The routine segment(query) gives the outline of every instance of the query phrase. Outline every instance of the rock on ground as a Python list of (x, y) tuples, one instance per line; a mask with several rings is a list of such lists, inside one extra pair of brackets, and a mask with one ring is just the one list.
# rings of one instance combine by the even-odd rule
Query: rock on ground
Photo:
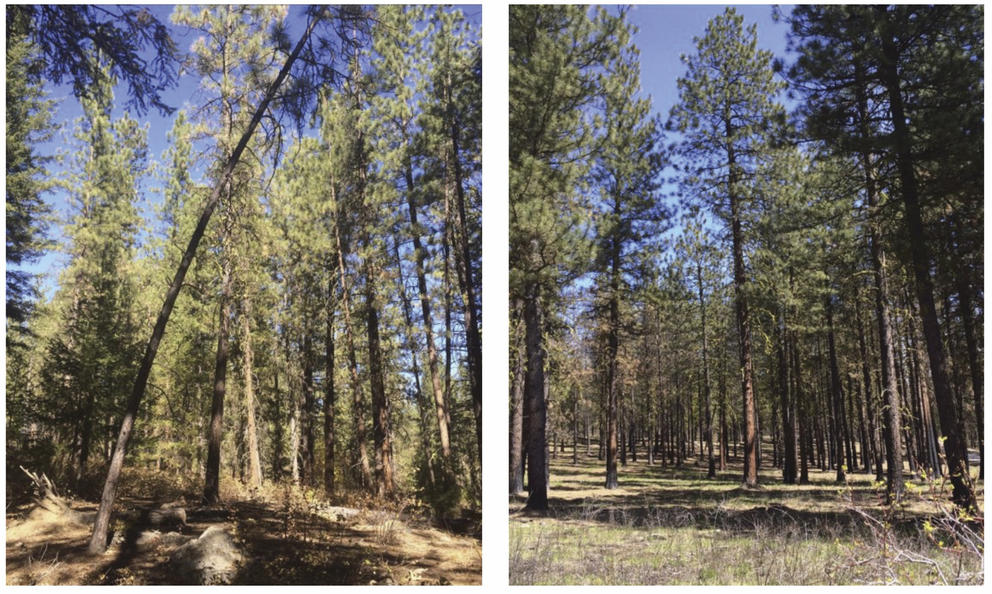
[(347, 521), (352, 519), (356, 516), (360, 514), (360, 510), (353, 508), (325, 505), (327, 506), (321, 506), (317, 511), (319, 515), (332, 521), (341, 522)]
[(227, 584), (232, 581), (244, 557), (233, 537), (231, 527), (223, 525), (213, 525), (208, 528), (196, 539), (177, 548), (170, 556), (170, 564), (178, 582), (188, 584), (210, 585), (215, 584)]

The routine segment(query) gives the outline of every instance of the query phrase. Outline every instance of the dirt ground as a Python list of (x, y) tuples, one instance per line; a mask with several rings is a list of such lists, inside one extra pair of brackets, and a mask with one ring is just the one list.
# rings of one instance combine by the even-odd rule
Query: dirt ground
[(260, 501), (236, 501), (213, 507), (186, 507), (186, 525), (151, 526), (141, 511), (154, 506), (156, 502), (124, 498), (111, 524), (115, 537), (104, 555), (93, 557), (85, 553), (97, 507), (95, 503), (72, 501), (70, 513), (57, 514), (27, 506), (6, 511), (6, 579), (8, 585), (52, 584), (166, 584), (189, 583), (188, 577), (178, 574), (170, 563), (170, 554), (185, 541), (195, 538), (212, 525), (226, 525), (245, 557), (231, 582), (235, 584), (481, 584), (481, 541), (478, 526), (470, 527), (460, 534), (438, 528), (402, 512), (314, 506), (302, 512), (290, 506)]

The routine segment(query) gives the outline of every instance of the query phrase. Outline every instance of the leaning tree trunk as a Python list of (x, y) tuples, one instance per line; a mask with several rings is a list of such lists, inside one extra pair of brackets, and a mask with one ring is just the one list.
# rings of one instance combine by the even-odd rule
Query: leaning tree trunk
[(424, 396), (421, 383), (421, 374), (417, 354), (417, 346), (414, 337), (412, 306), (406, 291), (406, 281), (403, 274), (402, 261), (399, 250), (399, 239), (394, 241), (394, 254), (397, 267), (400, 300), (402, 304), (406, 337), (406, 348), (410, 354), (415, 396), (420, 424), (421, 446), (426, 459), (425, 465), (428, 475), (429, 485), (433, 487), (436, 483), (434, 468), (432, 461), (433, 453), (430, 436), (430, 421), (427, 410), (428, 404)]
[(458, 267), (463, 302), (469, 381), (475, 419), (477, 444), (480, 463), (482, 458), (482, 349), (479, 313), (476, 301), (475, 271), (471, 255), (465, 194), (463, 186), (464, 179), (461, 162), (459, 158), (459, 126), (453, 112), (453, 102), (450, 92), (450, 83), (445, 88), (447, 112), (451, 145), (451, 163), (454, 176), (456, 227), (459, 244), (456, 250), (456, 263), (461, 263)]
[(115, 498), (126, 451), (155, 357), (173, 308), (206, 227), (220, 200), (222, 190), (230, 185), (233, 172), (269, 105), (289, 73), (290, 69), (301, 53), (313, 29), (320, 20), (323, 12), (318, 12), (311, 21), (277, 76), (268, 87), (241, 138), (222, 169), (220, 178), (206, 203), (165, 297), (150, 338), (131, 393), (128, 399), (119, 434), (111, 458), (92, 535), (87, 549), (90, 554), (101, 554), (106, 548), (110, 515)]
[[(953, 500), (957, 506), (972, 510), (977, 509), (977, 503), (971, 478), (967, 468), (967, 453), (965, 437), (958, 432), (958, 412), (948, 379), (947, 362), (935, 307), (933, 283), (930, 274), (931, 258), (926, 244), (909, 131), (907, 126), (897, 65), (900, 58), (899, 50), (893, 37), (887, 30), (882, 35), (883, 58), (879, 64), (879, 71), (888, 96), (897, 166), (905, 212), (905, 222), (910, 242), (913, 269), (920, 312), (929, 359), (935, 399), (937, 403), (949, 475), (953, 488)], [(886, 7), (878, 6), (875, 11), (884, 24), (887, 20)]]

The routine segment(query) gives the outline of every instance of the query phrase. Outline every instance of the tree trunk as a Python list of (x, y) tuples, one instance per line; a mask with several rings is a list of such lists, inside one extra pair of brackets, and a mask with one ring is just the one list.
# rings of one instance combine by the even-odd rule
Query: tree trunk
[[(948, 381), (947, 365), (934, 301), (932, 280), (930, 274), (931, 259), (926, 242), (916, 181), (910, 136), (907, 126), (897, 65), (900, 59), (899, 50), (892, 35), (886, 29), (882, 36), (882, 47), (884, 59), (880, 61), (879, 70), (888, 95), (896, 159), (905, 211), (905, 220), (912, 256), (912, 267), (916, 282), (917, 297), (928, 355), (942, 433), (945, 438), (944, 446), (955, 504), (969, 510), (978, 509), (971, 477), (967, 469), (967, 451), (965, 437), (958, 433), (958, 412)], [(878, 6), (874, 9), (883, 22), (887, 21), (885, 6)]]
[(964, 330), (967, 348), (969, 369), (971, 376), (976, 424), (978, 439), (980, 480), (984, 480), (984, 446), (983, 391), (983, 367), (979, 355), (979, 350), (975, 332), (975, 326), (972, 302), (972, 291), (970, 283), (963, 270), (958, 276), (959, 310)]
[[(739, 347), (745, 440), (744, 485), (749, 488), (757, 487), (758, 483), (758, 452), (755, 396), (753, 386), (753, 372), (751, 346), (751, 333), (747, 298), (745, 293), (746, 277), (743, 254), (743, 237), (739, 198), (736, 193), (737, 164), (733, 146), (727, 143), (727, 159), (729, 168), (728, 197), (732, 218), (731, 225), (734, 277), (734, 293), (737, 325), (740, 343)], [(728, 115), (725, 120), (727, 138), (732, 138), (734, 132)]]
[[(524, 487), (524, 388), (527, 365), (525, 347), (522, 339), (518, 337), (515, 347), (515, 366), (513, 382), (511, 388), (509, 454), (509, 490), (510, 494), (522, 492)], [(514, 309), (518, 315), (523, 313), (521, 304), (518, 299)]]
[(535, 511), (546, 511), (548, 507), (547, 484), (545, 471), (546, 461), (546, 405), (544, 395), (545, 380), (544, 375), (543, 320), (539, 289), (535, 282), (527, 286), (524, 306), (525, 344), (527, 360), (527, 369), (524, 390), (529, 429), (527, 433), (527, 480), (528, 496), (526, 508)]
[(451, 453), (447, 412), (443, 389), (438, 370), (438, 358), (434, 339), (430, 297), (427, 286), (425, 266), (426, 252), (422, 245), (420, 235), (415, 195), (413, 189), (413, 176), (412, 167), (408, 158), (404, 172), (407, 189), (407, 200), (410, 223), (410, 232), (413, 241), (417, 280), (428, 359), (427, 365), (433, 394), (438, 427), (442, 462), (447, 467), (450, 461)]
[(456, 234), (460, 242), (456, 253), (456, 263), (460, 261), (459, 278), (463, 300), (468, 368), (474, 415), (475, 415), (477, 444), (480, 463), (482, 456), (482, 350), (479, 314), (476, 299), (475, 274), (469, 240), (469, 230), (466, 209), (462, 167), (459, 155), (459, 124), (454, 114), (454, 106), (450, 91), (450, 84), (445, 85), (446, 112), (451, 142), (451, 163), (454, 176), (455, 198), (455, 209), (457, 217)]
[(226, 376), (229, 351), (230, 302), (231, 282), (231, 274), (229, 263), (225, 261), (224, 265), (220, 305), (217, 346), (215, 361), (214, 385), (211, 409), (211, 419), (207, 437), (208, 451), (203, 501), (209, 505), (219, 502), (220, 451), (223, 431), (223, 412), (226, 387)]
[(319, 11), (313, 18), (276, 77), (268, 87), (242, 136), (222, 170), (220, 179), (206, 203), (165, 297), (138, 371), (133, 389), (128, 399), (119, 434), (112, 455), (88, 549), (89, 554), (101, 554), (106, 548), (110, 515), (115, 498), (126, 451), (151, 369), (175, 302), (209, 221), (220, 200), (222, 189), (229, 188), (234, 169), (271, 101), (287, 76), (323, 13)]
[[(870, 154), (865, 148), (860, 155), (865, 180), (866, 198), (868, 209), (868, 238), (875, 288), (875, 312), (878, 326), (881, 364), (882, 400), (882, 431), (886, 454), (887, 480), (887, 500), (892, 504), (901, 500), (903, 489), (903, 475), (901, 415), (901, 399), (896, 380), (893, 347), (888, 305), (888, 282), (885, 253), (881, 246), (877, 191)], [(857, 62), (856, 67), (859, 120), (863, 139), (867, 139), (873, 134), (870, 128), (864, 68)]]
[(244, 378), (244, 405), (246, 413), (246, 435), (248, 463), (248, 485), (253, 490), (261, 489), (262, 483), (262, 473), (256, 422), (255, 405), (253, 354), (250, 320), (252, 308), (250, 298), (243, 299), (242, 314), (242, 331)]
[[(332, 497), (335, 491), (335, 471), (334, 467), (335, 459), (335, 409), (336, 395), (334, 382), (335, 362), (334, 319), (334, 306), (328, 302), (326, 310), (325, 345), (324, 412), (324, 489), (327, 496)], [(328, 298), (333, 294), (333, 277), (328, 278)]]
[(314, 396), (313, 381), (314, 366), (311, 333), (308, 320), (303, 329), (302, 376), (303, 410), (301, 428), (303, 454), (302, 481), (305, 485), (312, 486), (316, 483), (314, 470), (315, 464), (314, 414), (315, 402)]
[(374, 286), (376, 276), (372, 270), (367, 270), (365, 287), (366, 301), (365, 305), (368, 342), (369, 372), (373, 417), (373, 437), (376, 450), (376, 495), (381, 498), (392, 494), (394, 490), (393, 477), (391, 434), (388, 403), (385, 392), (384, 379), (384, 371), (379, 334), (378, 308)]
[[(351, 318), (350, 297), (350, 286), (347, 280), (347, 274), (345, 264), (345, 253), (340, 231), (340, 214), (335, 208), (335, 215), (336, 221), (334, 227), (336, 249), (338, 256), (338, 266), (342, 296), (342, 303), (345, 316), (345, 330), (351, 385), (354, 426), (354, 437), (357, 449), (360, 472), (360, 480), (363, 487), (368, 488), (373, 484), (371, 467), (367, 451), (364, 409), (361, 384), (358, 373), (357, 357)], [(330, 182), (330, 188), (332, 201), (337, 204), (335, 187), (333, 178)]]
[(786, 342), (789, 333), (784, 310), (780, 310), (781, 325), (777, 325), (779, 332), (777, 349), (778, 377), (782, 414), (783, 440), (783, 479), (786, 484), (796, 484), (796, 462), (794, 420), (790, 398), (788, 365), (786, 354), (787, 347)]

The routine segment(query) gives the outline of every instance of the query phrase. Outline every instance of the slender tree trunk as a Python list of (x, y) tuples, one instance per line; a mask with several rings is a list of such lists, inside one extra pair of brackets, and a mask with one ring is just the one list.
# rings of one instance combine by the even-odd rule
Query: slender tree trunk
[(268, 107), (309, 38), (312, 31), (321, 18), (323, 12), (318, 12), (310, 21), (304, 33), (276, 77), (268, 87), (241, 138), (222, 169), (220, 179), (206, 203), (165, 297), (136, 377), (134, 386), (128, 399), (119, 434), (111, 458), (92, 535), (88, 547), (89, 554), (101, 554), (106, 548), (110, 515), (115, 498), (126, 451), (151, 369), (173, 308), (206, 227), (220, 199), (222, 190), (230, 186), (233, 171)]
[(709, 371), (707, 341), (706, 307), (704, 295), (702, 263), (697, 261), (696, 265), (697, 271), (698, 293), (700, 305), (702, 342), (703, 384), (703, 395), (705, 411), (705, 427), (704, 432), (707, 449), (707, 466), (708, 470), (707, 478), (716, 478), (716, 462), (713, 449), (713, 429), (711, 405), (710, 375)]
[(810, 417), (808, 400), (803, 389), (799, 351), (799, 341), (795, 331), (793, 329), (791, 342), (792, 346), (788, 353), (792, 369), (793, 391), (795, 399), (798, 422), (799, 446), (799, 484), (809, 484), (809, 464), (813, 454), (813, 449), (811, 445), (812, 433), (810, 429)]
[[(350, 291), (345, 264), (345, 253), (340, 232), (340, 213), (335, 211), (336, 222), (334, 226), (336, 249), (338, 256), (338, 266), (342, 296), (342, 302), (345, 318), (344, 323), (351, 384), (353, 416), (354, 422), (354, 437), (356, 445), (360, 470), (360, 479), (363, 487), (369, 488), (373, 483), (371, 467), (367, 451), (364, 409), (361, 384), (358, 373), (357, 359), (351, 315), (350, 298)], [(337, 204), (335, 193), (334, 179), (329, 182), (332, 200)]]
[(386, 497), (394, 492), (392, 457), (391, 434), (389, 411), (384, 384), (384, 371), (379, 334), (378, 308), (374, 286), (376, 275), (369, 269), (366, 273), (365, 293), (366, 297), (365, 305), (368, 341), (369, 372), (373, 415), (373, 437), (376, 450), (376, 491), (378, 497)]
[[(900, 414), (901, 400), (896, 380), (894, 357), (888, 303), (888, 278), (886, 270), (886, 256), (881, 244), (877, 191), (870, 154), (866, 147), (860, 154), (865, 181), (866, 199), (868, 210), (868, 240), (875, 287), (875, 310), (879, 336), (881, 364), (882, 414), (882, 430), (886, 454), (887, 480), (887, 498), (890, 503), (899, 502), (903, 491), (902, 435)], [(857, 83), (856, 87), (861, 137), (866, 140), (872, 136), (863, 64), (855, 63)]]
[(335, 492), (335, 440), (336, 436), (335, 425), (335, 409), (336, 395), (334, 379), (335, 371), (335, 338), (334, 323), (335, 305), (332, 300), (333, 292), (333, 275), (329, 275), (327, 291), (329, 301), (326, 305), (325, 348), (324, 408), (324, 489), (327, 496), (332, 497)]
[(315, 403), (313, 385), (313, 376), (314, 370), (312, 340), (310, 336), (309, 320), (303, 328), (304, 335), (303, 340), (302, 365), (302, 384), (303, 402), (301, 430), (303, 453), (302, 478), (303, 483), (310, 486), (315, 485), (315, 460), (314, 415)]
[(410, 232), (413, 241), (417, 280), (427, 352), (427, 364), (434, 400), (439, 434), (442, 462), (448, 467), (451, 455), (448, 421), (448, 416), (441, 379), (438, 370), (438, 357), (434, 338), (430, 296), (427, 288), (425, 260), (427, 251), (423, 248), (420, 236), (412, 167), (407, 159), (404, 172), (407, 189), (407, 200), (410, 223)]
[(972, 290), (963, 268), (957, 276), (958, 295), (959, 301), (958, 305), (966, 340), (969, 368), (971, 377), (977, 433), (978, 439), (980, 480), (984, 480), (984, 450), (983, 367), (979, 355), (978, 343), (974, 329), (975, 325), (972, 302)]
[[(300, 465), (300, 451), (302, 440), (302, 402), (296, 390), (296, 383), (293, 379), (295, 374), (287, 372), (288, 393), (291, 404), (291, 414), (289, 426), (290, 440), (289, 448), (290, 476), (294, 485), (299, 485), (301, 478)], [(287, 369), (293, 359), (293, 354), (290, 349), (290, 329), (286, 328), (283, 333), (283, 348)]]
[(720, 374), (719, 387), (719, 398), (718, 402), (720, 422), (720, 438), (719, 471), (725, 471), (727, 467), (727, 459), (729, 451), (729, 436), (727, 418), (727, 403), (726, 374), (724, 368)]
[(577, 466), (578, 456), (577, 452), (578, 448), (578, 406), (580, 394), (580, 390), (578, 385), (573, 385), (572, 416), (572, 464)]
[(211, 419), (207, 436), (208, 452), (203, 500), (207, 505), (219, 502), (220, 452), (223, 429), (223, 412), (226, 387), (226, 377), (229, 352), (231, 274), (229, 263), (225, 261), (224, 265), (220, 303), (217, 350), (215, 360), (214, 384), (211, 408)]
[[(727, 160), (729, 168), (728, 197), (731, 213), (731, 228), (734, 276), (734, 290), (737, 324), (740, 343), (739, 347), (745, 435), (744, 485), (749, 488), (757, 487), (758, 483), (758, 452), (755, 396), (753, 386), (753, 372), (751, 346), (751, 333), (747, 299), (745, 291), (746, 279), (743, 252), (743, 237), (739, 198), (736, 193), (737, 164), (733, 145), (727, 144)], [(727, 138), (733, 138), (734, 132), (728, 115), (725, 120)]]
[(273, 481), (277, 482), (282, 478), (283, 468), (283, 436), (284, 427), (282, 414), (280, 403), (282, 398), (279, 387), (279, 370), (277, 366), (273, 374), (273, 382), (272, 417), (274, 421), (272, 424), (272, 469), (271, 473)]
[(246, 415), (245, 440), (247, 444), (248, 468), (248, 483), (250, 488), (254, 490), (260, 489), (262, 485), (262, 472), (256, 421), (252, 338), (250, 329), (252, 306), (250, 298), (246, 297), (243, 301), (242, 310), (242, 328), (244, 379), (244, 404)]
[[(897, 66), (900, 60), (899, 50), (891, 33), (884, 29), (882, 36), (883, 59), (879, 64), (879, 72), (888, 95), (896, 160), (905, 212), (905, 222), (911, 247), (912, 264), (925, 340), (929, 357), (935, 397), (937, 404), (949, 474), (953, 489), (953, 500), (956, 505), (971, 510), (978, 509), (971, 477), (967, 470), (967, 451), (965, 437), (957, 432), (959, 414), (949, 385), (946, 359), (934, 301), (934, 293), (930, 270), (931, 261), (923, 225), (910, 139), (902, 97), (902, 93)], [(886, 6), (875, 6), (876, 13), (883, 23), (887, 23)]]
[(451, 143), (451, 153), (450, 158), (454, 177), (455, 199), (455, 209), (457, 217), (456, 234), (460, 242), (456, 253), (456, 262), (460, 262), (459, 271), (459, 279), (463, 298), (469, 380), (476, 425), (477, 444), (480, 461), (482, 457), (482, 349), (479, 314), (476, 298), (475, 273), (469, 238), (470, 233), (468, 224), (464, 186), (464, 179), (460, 157), (459, 138), (460, 134), (459, 123), (455, 115), (453, 100), (450, 91), (450, 84), (445, 85), (446, 112)]

